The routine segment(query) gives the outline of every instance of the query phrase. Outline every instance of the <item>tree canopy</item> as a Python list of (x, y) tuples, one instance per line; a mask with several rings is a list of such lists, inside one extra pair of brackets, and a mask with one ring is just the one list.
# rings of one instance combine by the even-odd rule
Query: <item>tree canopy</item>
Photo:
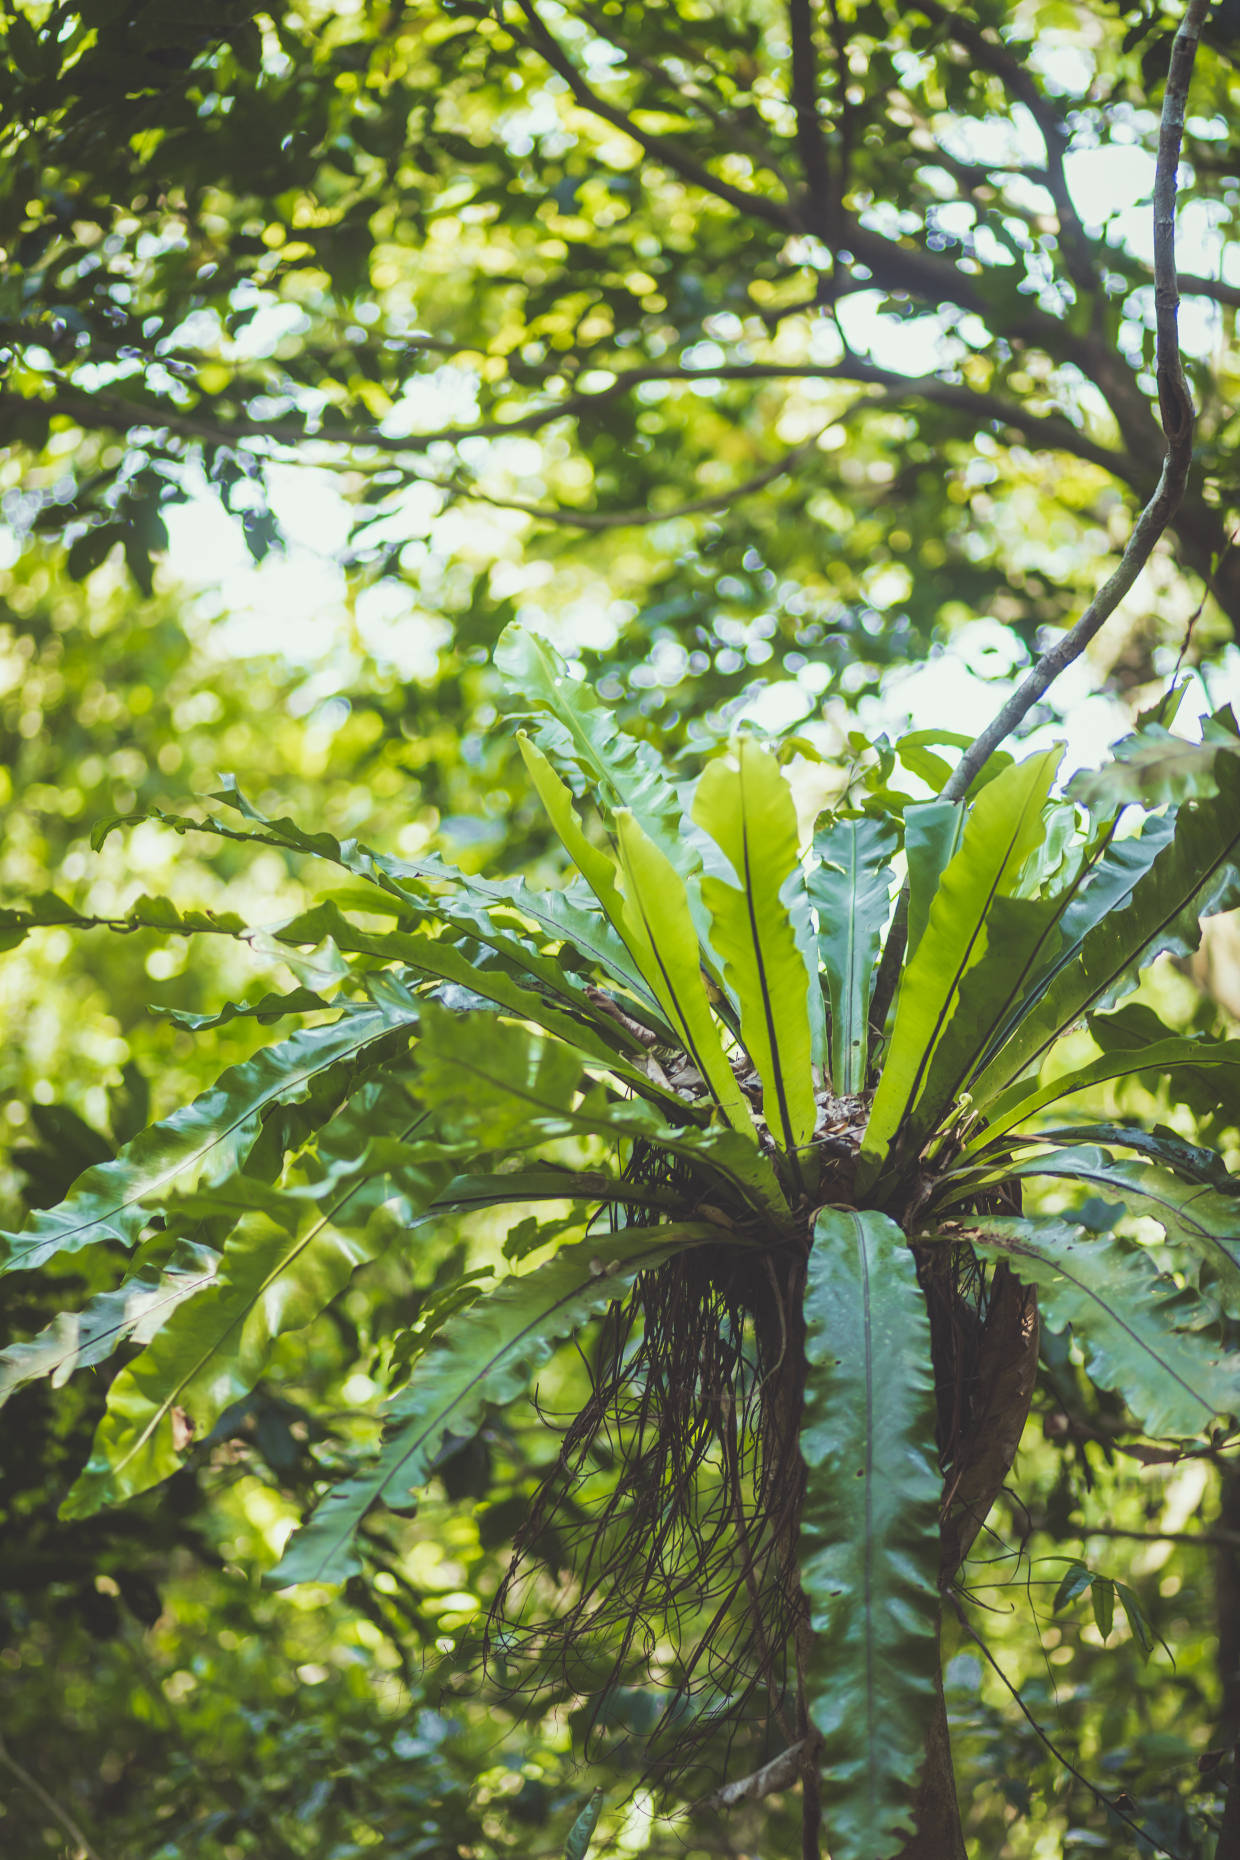
[[(274, 460), (314, 460), (336, 476), (355, 513), (349, 557), (359, 584), (394, 577), (424, 605), (499, 631), (504, 578), (494, 572), (519, 536), (525, 581), (556, 613), (601, 611), (615, 669), (642, 668), (694, 708), (738, 689), (759, 665), (819, 661), (852, 694), (964, 615), (991, 612), (1024, 641), (1068, 616), (1121, 507), (1149, 494), (1162, 448), (1151, 373), (1154, 309), (1146, 194), (1174, 20), (1142, 5), (920, 6), (562, 6), (461, 4), (180, 8), (152, 2), (12, 13), (4, 100), (5, 424), (46, 460), (10, 507), (17, 524), (66, 536), (78, 576), (120, 547), (141, 586), (164, 542), (164, 510), (206, 478), (260, 555), (278, 542), (263, 483)], [(1186, 137), (1180, 234), (1191, 376), (1200, 409), (1195, 478), (1176, 522), (1179, 560), (1216, 590), (1219, 627), (1240, 614), (1240, 564), (1225, 548), (1234, 520), (1236, 70), (1230, 13), (1217, 8), (1198, 60)]]

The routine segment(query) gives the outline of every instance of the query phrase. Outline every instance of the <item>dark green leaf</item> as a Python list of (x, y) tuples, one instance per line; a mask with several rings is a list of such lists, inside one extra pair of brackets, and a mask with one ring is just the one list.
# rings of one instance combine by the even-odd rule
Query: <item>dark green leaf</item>
[(934, 1387), (928, 1316), (908, 1243), (897, 1225), (877, 1213), (827, 1208), (816, 1219), (805, 1294), (807, 1379), (801, 1445), (808, 1475), (801, 1538), (801, 1577), (810, 1606), (813, 1639), (807, 1687), (810, 1714), (822, 1738), (824, 1810), (837, 1860), (889, 1860), (912, 1829), (912, 1801), (938, 1678), (938, 1508), (942, 1485), (936, 1464)]

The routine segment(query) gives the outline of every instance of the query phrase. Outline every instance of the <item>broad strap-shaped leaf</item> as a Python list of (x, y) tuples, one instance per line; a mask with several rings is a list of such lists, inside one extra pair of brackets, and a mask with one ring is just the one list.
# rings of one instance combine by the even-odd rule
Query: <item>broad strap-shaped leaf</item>
[(475, 1153), (505, 1147), (520, 1150), (563, 1137), (595, 1136), (611, 1143), (639, 1138), (687, 1161), (708, 1177), (715, 1176), (768, 1216), (785, 1217), (788, 1211), (770, 1161), (751, 1138), (723, 1125), (669, 1124), (656, 1105), (637, 1098), (623, 1099), (600, 1082), (586, 1092), (581, 1055), (514, 1024), (489, 1019), (483, 1024), (428, 1002), (415, 1059), (419, 1098), (433, 1107), (437, 1130), (451, 1142)]
[(807, 1475), (799, 1561), (814, 1634), (806, 1686), (810, 1715), (821, 1736), (824, 1814), (834, 1860), (889, 1860), (912, 1829), (912, 1805), (938, 1678), (938, 1511), (941, 1489), (935, 1449), (935, 1410), (928, 1316), (907, 1239), (893, 1222), (872, 1211), (824, 1209), (816, 1219), (805, 1294), (807, 1372), (801, 1448)]
[(940, 801), (929, 801), (908, 806), (904, 813), (904, 840), (909, 892), (906, 962), (910, 961), (920, 943), (942, 875), (959, 849), (968, 814), (964, 804)]
[(467, 881), (457, 878), (458, 886), (467, 887), (463, 899), (450, 899), (451, 911), (447, 911), (441, 894), (436, 905), (444, 919), (457, 927), (477, 923), (472, 933), (482, 940), (496, 941), (497, 932), (510, 932), (514, 923), (529, 918), (553, 944), (566, 943), (609, 981), (621, 983), (639, 999), (634, 1011), (657, 1031), (664, 1026), (660, 1016), (648, 1012), (657, 1006), (620, 937), (613, 929), (594, 897), (581, 885), (555, 891), (535, 891), (522, 880), (494, 881), (474, 877)]
[(237, 1019), (251, 1019), (260, 1025), (268, 1025), (286, 1017), (326, 1010), (338, 1004), (299, 984), (293, 990), (283, 993), (269, 991), (253, 1002), (229, 1002), (214, 1013), (198, 1014), (176, 1009), (153, 1006), (149, 1011), (157, 1017), (166, 1018), (188, 1031), (200, 1032), (228, 1024)]
[(489, 1404), (503, 1405), (526, 1392), (533, 1372), (549, 1358), (557, 1344), (621, 1296), (640, 1271), (654, 1268), (687, 1247), (720, 1237), (715, 1227), (685, 1225), (625, 1230), (569, 1247), (531, 1274), (506, 1280), (459, 1315), (419, 1361), (410, 1385), (395, 1397), (387, 1416), (387, 1438), (373, 1466), (327, 1493), (308, 1522), (293, 1537), (271, 1579), (279, 1587), (304, 1581), (341, 1582), (361, 1567), (354, 1540), (364, 1517), (378, 1503), (404, 1508), (432, 1476), (435, 1458), (446, 1433), (465, 1434)]
[[(588, 840), (578, 821), (571, 794), (540, 750), (525, 737), (519, 737), (520, 750), (552, 825), (624, 942), (647, 989), (736, 1128), (753, 1130), (752, 1119), (724, 1053), (711, 1014), (702, 973), (703, 951), (692, 919), (684, 881), (629, 813), (618, 813), (619, 862)], [(651, 896), (652, 885), (661, 891), (657, 900)]]
[(808, 878), (809, 894), (818, 916), (818, 950), (828, 993), (831, 1084), (837, 1094), (855, 1094), (865, 1089), (868, 1058), (868, 1014), (882, 938), (890, 912), (892, 865), (898, 839), (892, 823), (863, 816), (836, 820), (816, 833), (813, 848), (817, 861)]
[(1099, 1386), (1119, 1392), (1146, 1433), (1188, 1439), (1208, 1432), (1218, 1418), (1240, 1413), (1240, 1356), (1225, 1355), (1209, 1331), (1176, 1328), (1183, 1317), (1183, 1295), (1173, 1282), (1156, 1273), (1141, 1250), (1057, 1218), (979, 1218), (949, 1235), (966, 1239), (983, 1255), (1008, 1261), (1022, 1281), (1036, 1287), (1043, 1319), (1053, 1330), (1069, 1325), (1083, 1352), (1088, 1373)]
[(817, 973), (808, 970), (794, 930), (787, 901), (794, 889), (804, 897), (804, 882), (799, 860), (796, 809), (791, 791), (774, 757), (751, 738), (741, 738), (733, 751), (709, 762), (697, 785), (692, 817), (726, 855), (737, 882), (711, 874), (702, 878), (702, 894), (711, 918), (712, 939), (739, 1008), (741, 1040), (763, 1084), (763, 1114), (773, 1136), (786, 1152), (796, 1152), (812, 1138), (818, 1116), (812, 1069), (812, 1014), (823, 1010)]
[(376, 1258), (445, 1187), (453, 1169), (438, 1145), (408, 1143), (413, 1125), (398, 1139), (384, 1139), (383, 1090), (374, 1083), (359, 1094), (316, 1147), (315, 1179), (273, 1187), (242, 1177), (186, 1199), (189, 1216), (232, 1214), (236, 1220), (213, 1282), (197, 1297), (180, 1305), (146, 1348), (113, 1382), (88, 1463), (62, 1507), (62, 1516), (81, 1517), (142, 1492), (179, 1470), (188, 1434), (203, 1440), (225, 1408), (251, 1390), (264, 1372), (278, 1337), (305, 1327), (339, 1294), (356, 1268)]
[[(616, 859), (589, 839), (577, 816), (572, 793), (541, 749), (523, 733), (518, 733), (518, 744), (529, 775), (557, 834), (635, 961), (642, 983), (662, 1009), (663, 1001), (646, 959), (643, 938), (635, 944), (626, 921), (624, 895), (620, 885)], [(687, 841), (683, 832), (674, 841), (674, 856), (669, 857), (666, 847), (669, 835), (665, 825), (656, 839), (646, 832), (643, 821), (650, 817), (617, 806), (608, 811), (607, 823), (616, 839), (620, 835), (621, 815), (635, 824), (673, 874), (677, 893), (689, 915), (698, 951), (697, 961), (716, 982), (720, 980), (718, 965), (709, 942), (709, 922), (699, 884), (700, 855), (695, 848), (690, 859), (684, 854)]]
[(1153, 1219), (1163, 1227), (1168, 1242), (1185, 1245), (1211, 1267), (1227, 1293), (1233, 1310), (1240, 1314), (1240, 1198), (1222, 1194), (1204, 1183), (1183, 1181), (1170, 1171), (1137, 1161), (1115, 1159), (1096, 1146), (1083, 1145), (1069, 1149), (1053, 1150), (1004, 1168), (1005, 1177), (1052, 1178), (1082, 1182), (1107, 1198), (1121, 1202), (1128, 1215)]
[(1094, 1086), (1145, 1073), (1201, 1072), (1222, 1071), (1233, 1090), (1240, 1082), (1240, 1041), (1217, 1041), (1194, 1037), (1176, 1037), (1140, 1047), (1116, 1049), (1072, 1071), (1054, 1076), (1044, 1086), (1020, 1078), (988, 1106), (986, 1124), (963, 1146), (958, 1160), (967, 1167), (976, 1156), (1002, 1149), (1008, 1137), (1030, 1123), (1046, 1106)]
[(36, 1213), (19, 1233), (0, 1234), (0, 1271), (37, 1268), (53, 1257), (110, 1239), (131, 1246), (167, 1195), (224, 1180), (238, 1168), (256, 1140), (263, 1114), (272, 1105), (299, 1100), (326, 1069), (353, 1061), (400, 1026), (416, 1024), (417, 1008), (412, 1001), (403, 1012), (394, 1005), (351, 1004), (335, 1023), (299, 1031), (226, 1072), (208, 1092), (134, 1138), (113, 1160), (86, 1170), (59, 1205)]
[[(1005, 770), (981, 792), (970, 813), (958, 851), (944, 870), (925, 932), (904, 973), (888, 1053), (871, 1112), (862, 1153), (861, 1183), (875, 1179), (898, 1132), (907, 1153), (914, 1153), (968, 1072), (969, 1064), (985, 1043), (989, 1017), (1000, 1013), (1014, 939), (1039, 936), (1045, 908), (1027, 901), (1011, 902), (1000, 939), (994, 929), (996, 903), (1011, 899), (1026, 861), (1044, 836), (1043, 809), (1061, 752), (1054, 749)], [(966, 981), (994, 951), (970, 1012), (964, 1006)]]
[(430, 1221), (447, 1212), (469, 1212), (487, 1208), (553, 1202), (582, 1202), (603, 1206), (640, 1207), (671, 1212), (680, 1210), (682, 1203), (672, 1191), (647, 1182), (630, 1182), (600, 1171), (578, 1170), (546, 1165), (527, 1170), (507, 1170), (454, 1176), (419, 1218)]
[[(740, 1128), (753, 1128), (748, 1108), (730, 1071), (711, 1018), (701, 971), (703, 952), (688, 909), (688, 895), (680, 877), (641, 831), (632, 816), (625, 816), (629, 846), (637, 848), (638, 876), (622, 886), (623, 840), (619, 863), (587, 838), (577, 817), (571, 794), (540, 750), (523, 735), (518, 740), (522, 756), (553, 827), (623, 941), (649, 995), (713, 1089), (722, 1088), (733, 1108), (729, 1118)], [(657, 948), (652, 938), (648, 912), (641, 909), (642, 883), (661, 871), (671, 874), (667, 902), (667, 934)], [(692, 1051), (690, 1025), (695, 1028), (705, 1050), (702, 1059)], [(691, 1016), (688, 1026), (673, 1007), (679, 981), (680, 1006)], [(692, 975), (685, 975), (686, 960), (692, 963)], [(714, 1078), (710, 1078), (708, 1063), (714, 1063)]]
[(1191, 955), (1200, 942), (1202, 917), (1240, 904), (1240, 758), (1223, 756), (1218, 797), (1183, 806), (1176, 817), (1173, 834), (1129, 891), (1125, 902), (1112, 906), (1085, 934), (1073, 959), (1057, 965), (1054, 978), (973, 1086), (976, 1103), (988, 1104), (1017, 1077), (1039, 1062), (1060, 1035), (1084, 1015), (1111, 1004), (1157, 954)]
[(30, 1341), (14, 1343), (0, 1352), (0, 1407), (23, 1385), (44, 1377), (58, 1388), (77, 1370), (104, 1362), (124, 1341), (146, 1345), (181, 1303), (203, 1291), (215, 1277), (220, 1256), (211, 1248), (182, 1240), (162, 1270), (151, 1268), (137, 1273), (115, 1288), (95, 1295), (77, 1311), (63, 1311)]
[(727, 1119), (738, 1132), (754, 1135), (752, 1114), (722, 1044), (703, 976), (700, 946), (691, 916), (685, 886), (675, 869), (630, 813), (617, 814), (620, 860), (624, 876), (625, 905), (620, 929), (647, 977), (658, 1002)]
[[(529, 978), (589, 1016), (584, 979), (542, 952), (521, 919), (528, 916), (555, 941), (566, 939), (579, 952), (641, 995), (648, 993), (620, 941), (597, 910), (589, 912), (568, 895), (534, 893), (520, 881), (501, 883), (470, 878), (435, 858), (410, 863), (375, 852), (352, 839), (341, 842), (325, 831), (306, 832), (288, 817), (270, 818), (253, 805), (229, 776), (225, 788), (211, 798), (238, 810), (257, 830), (240, 830), (211, 818), (196, 820), (155, 810), (113, 818), (96, 837), (100, 841), (117, 825), (130, 820), (157, 820), (181, 833), (197, 832), (251, 844), (267, 845), (330, 862), (362, 882), (351, 891), (339, 890), (282, 928), (284, 943), (330, 937), (327, 926), (347, 905), (372, 914), (396, 916), (404, 932), (416, 926), (468, 936), (504, 960), (515, 978)], [(183, 926), (155, 922), (154, 927), (243, 931), (240, 920), (213, 919), (211, 913), (190, 913)], [(256, 947), (269, 947), (274, 940), (269, 932), (252, 932), (247, 939)], [(53, 898), (51, 922), (67, 921), (68, 906)], [(116, 921), (114, 928), (134, 928), (129, 919)], [(520, 915), (494, 908), (510, 903)], [(139, 900), (143, 904), (167, 905), (165, 900)], [(367, 953), (349, 941), (350, 953)]]

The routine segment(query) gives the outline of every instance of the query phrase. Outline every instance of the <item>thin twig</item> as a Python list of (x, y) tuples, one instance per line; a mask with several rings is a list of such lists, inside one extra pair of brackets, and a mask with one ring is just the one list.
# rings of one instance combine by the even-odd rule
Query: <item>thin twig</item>
[(76, 1845), (80, 1860), (101, 1860), (101, 1857), (72, 1817), (10, 1753), (2, 1738), (0, 1738), (0, 1761), (37, 1800), (64, 1830)]
[[(1178, 293), (1174, 236), (1178, 168), (1188, 94), (1200, 31), (1211, 0), (1189, 0), (1174, 41), (1163, 104), (1154, 190), (1154, 232), (1157, 383), (1160, 415), (1168, 447), (1157, 487), (1136, 522), (1119, 563), (1077, 623), (1044, 654), (990, 724), (965, 751), (942, 790), (941, 800), (961, 801), (993, 752), (1004, 742), (1070, 663), (1077, 659), (1110, 618), (1141, 573), (1182, 500), (1191, 464), (1195, 413), (1183, 369), (1178, 340)], [(907, 941), (908, 885), (901, 892), (876, 983), (871, 1013), (873, 1025), (881, 1032), (894, 992)]]
[(1080, 1771), (1055, 1744), (1045, 1729), (1029, 1710), (1018, 1689), (1002, 1670), (994, 1656), (964, 1615), (960, 1605), (954, 1596), (949, 1596), (964, 1631), (978, 1648), (1010, 1695), (1037, 1736), (1054, 1758), (1103, 1806), (1137, 1834), (1141, 1839), (1172, 1860), (1187, 1860), (1165, 1845), (1121, 1808), (1116, 1800), (1101, 1790)]

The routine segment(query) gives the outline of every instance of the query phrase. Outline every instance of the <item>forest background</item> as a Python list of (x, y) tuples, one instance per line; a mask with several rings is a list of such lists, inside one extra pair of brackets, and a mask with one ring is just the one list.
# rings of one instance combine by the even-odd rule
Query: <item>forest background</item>
[[(115, 918), (142, 892), (271, 923), (305, 902), (303, 865), (144, 825), (92, 847), (99, 822), (150, 807), (186, 813), (229, 772), (261, 807), (413, 857), (434, 846), (470, 870), (555, 878), (560, 867), (521, 780), (492, 647), (510, 619), (552, 637), (633, 729), (672, 748), (689, 774), (731, 729), (776, 729), (809, 810), (888, 735), (903, 742), (893, 781), (922, 797), (1045, 641), (1083, 609), (1159, 471), (1148, 192), (1175, 10), (1129, 5), (629, 4), (85, 5), (27, 5), (7, 5), (0, 97), (0, 435), (5, 441), (0, 583), (1, 903), (57, 892), (80, 911)], [(82, 1523), (56, 1517), (102, 1404), (107, 1377), (12, 1393), (0, 1447), (0, 1799), (6, 1852), (152, 1860), (556, 1853), (591, 1787), (608, 1790), (600, 1852), (784, 1852), (791, 1838), (779, 1804), (708, 1829), (655, 1821), (618, 1753), (583, 1770), (572, 1723), (506, 1718), (479, 1683), (471, 1638), (523, 1504), (518, 1473), (546, 1451), (533, 1426), (461, 1441), (418, 1519), (342, 1593), (261, 1587), (321, 1469), (372, 1438), (387, 1372), (372, 1340), (393, 1306), (413, 1321), (470, 1248), (484, 1260), (505, 1240), (497, 1224), (435, 1235), (408, 1272), (372, 1268), (234, 1413), (168, 1490)], [(976, 1851), (1038, 1857), (1122, 1851), (1108, 1797), (1147, 1828), (1151, 1851), (1207, 1855), (1223, 1746), (1240, 1726), (1240, 1488), (1206, 1460), (1133, 1471), (1063, 1399), (1040, 1399), (985, 1582), (1007, 1681), (962, 1651), (947, 1675)], [(1181, 177), (1182, 344), (1200, 416), (1191, 484), (1173, 531), (1090, 655), (1027, 721), (1032, 744), (1063, 734), (1086, 763), (1185, 672), (1180, 728), (1240, 693), (1236, 309), (1240, 302), (1240, 17), (1220, 0), (1197, 60)], [(7, 1226), (265, 1037), (244, 1017), (194, 1031), (182, 1020), (295, 979), (263, 948), (51, 927), (2, 958), (1, 1189)], [(1160, 964), (1140, 1000), (1174, 1029), (1230, 1029), (1240, 996), (1225, 924), (1193, 965)], [(79, 1262), (3, 1284), (5, 1332), (34, 1334), (89, 1270)], [(1138, 1594), (1155, 1641), (1103, 1602), (1110, 1577)], [(1240, 1132), (1182, 1105), (1173, 1121), (1234, 1151)], [(1038, 1441), (1068, 1429), (1078, 1450), (1061, 1476)], [(1076, 1563), (1101, 1580), (1054, 1605)]]

